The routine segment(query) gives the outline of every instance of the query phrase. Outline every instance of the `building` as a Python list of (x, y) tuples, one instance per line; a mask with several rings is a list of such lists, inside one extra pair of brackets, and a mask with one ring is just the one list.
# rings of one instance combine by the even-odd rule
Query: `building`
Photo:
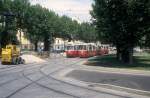
[(66, 41), (61, 38), (57, 38), (53, 41), (55, 42), (52, 44), (52, 51), (59, 52), (63, 52), (65, 49)]
[(24, 32), (21, 32), (21, 34), (18, 30), (17, 34), (17, 38), (21, 44), (21, 48), (24, 50), (33, 50), (34, 49), (34, 45), (30, 43), (30, 41), (25, 37)]
[(66, 46), (71, 45), (84, 43), (80, 41), (70, 41), (70, 42), (67, 40), (65, 40), (61, 38), (57, 38), (53, 41), (55, 42), (52, 44), (52, 51), (57, 52), (64, 52), (66, 50)]

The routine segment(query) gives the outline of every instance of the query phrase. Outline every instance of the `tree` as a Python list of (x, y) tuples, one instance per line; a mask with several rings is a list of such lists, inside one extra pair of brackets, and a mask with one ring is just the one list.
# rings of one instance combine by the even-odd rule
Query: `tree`
[(26, 10), (28, 10), (25, 15), (24, 23), (25, 27), (27, 30), (26, 34), (25, 34), (26, 36), (30, 41), (32, 43), (35, 45), (35, 51), (37, 51), (38, 47), (38, 42), (41, 41), (42, 41), (43, 37), (40, 35), (42, 35), (41, 24), (42, 26), (41, 21), (41, 14), (42, 10), (41, 6), (37, 5), (33, 6), (31, 6)]
[(16, 25), (17, 23), (16, 28), (18, 33), (19, 31), (20, 39), (20, 46), (22, 44), (21, 41), (22, 31), (24, 31), (25, 27), (25, 20), (24, 22), (25, 17), (24, 17), (27, 12), (27, 10), (30, 6), (30, 4), (28, 0), (13, 0), (13, 2), (11, 8), (13, 12), (16, 16)]
[(28, 0), (13, 0), (12, 7), (11, 8), (14, 14), (15, 13), (16, 14), (17, 24), (17, 29), (24, 29), (24, 23), (25, 25), (24, 21), (25, 17), (24, 16), (27, 12), (29, 10), (27, 10), (30, 6), (30, 4)]
[(0, 13), (1, 11), (2, 20), (3, 24), (3, 28), (2, 26), (3, 30), (1, 32), (1, 46), (4, 47), (8, 44), (13, 43), (13, 44), (17, 44), (17, 39), (15, 35), (16, 35), (16, 24), (15, 15), (12, 11), (11, 6), (12, 8), (12, 1), (10, 0), (2, 0), (0, 3), (2, 5), (1, 8)]
[(44, 42), (44, 51), (49, 51), (50, 49), (50, 45), (53, 38), (54, 33), (57, 32), (57, 23), (56, 21), (58, 17), (53, 11), (49, 11), (48, 9), (44, 8), (43, 8), (39, 5), (33, 5), (35, 6), (30, 6), (30, 7), (25, 15), (25, 22), (27, 30), (27, 34), (26, 35), (28, 39), (30, 39), (31, 42), (34, 43), (35, 47), (35, 51), (37, 51), (37, 46), (39, 45), (37, 45), (39, 41)]
[(128, 63), (132, 63), (133, 57), (133, 48), (139, 43), (140, 39), (144, 36), (146, 32), (144, 31), (150, 26), (149, 23), (150, 23), (148, 19), (149, 18), (149, 14), (148, 9), (149, 11), (149, 6), (147, 5), (149, 2), (149, 0), (94, 0), (95, 2), (93, 5), (93, 10), (91, 13), (92, 17), (93, 15), (94, 21), (93, 21), (96, 25), (96, 27), (99, 33), (100, 38), (101, 38), (105, 41), (112, 43), (117, 46), (117, 59)]
[(95, 28), (92, 24), (86, 23), (82, 23), (80, 26), (79, 34), (78, 35), (80, 40), (81, 40), (85, 42), (93, 42), (97, 41), (97, 36)]
[(96, 41), (97, 37), (97, 35), (95, 29), (95, 28), (92, 24), (88, 23), (83, 23), (79, 24), (76, 20), (72, 20), (72, 19), (66, 16), (62, 16), (60, 20), (61, 20), (60, 25), (61, 23), (60, 33), (61, 31), (60, 36), (61, 37), (65, 39), (70, 41), (71, 40), (81, 40), (85, 42), (89, 42)]
[[(43, 42), (44, 44), (44, 51), (49, 51), (50, 49), (50, 45), (52, 42), (54, 38), (58, 37), (62, 38), (66, 40), (81, 40), (86, 42), (90, 42), (95, 40), (95, 27), (92, 25), (88, 23), (79, 24), (76, 20), (72, 20), (72, 19), (66, 16), (62, 16), (62, 17), (59, 16), (54, 12), (42, 7), (43, 6), (37, 5), (31, 5), (29, 1), (30, 0), (2, 0), (0, 3), (0, 12), (8, 12), (12, 14), (14, 14), (15, 17), (9, 17), (9, 16), (5, 18), (6, 20), (6, 24), (5, 28), (1, 34), (2, 41), (1, 42), (5, 43), (5, 45), (11, 42), (13, 37), (13, 40), (17, 41), (16, 34), (17, 31), (21, 32), (20, 33), (20, 39), (22, 30), (25, 34), (25, 35), (30, 41), (32, 43), (35, 45), (35, 51), (37, 51), (39, 42)], [(2, 30), (1, 28), (0, 26), (0, 30)]]
[(72, 29), (71, 30), (72, 26), (71, 28), (72, 19), (66, 16), (62, 16), (60, 19), (60, 27), (61, 25), (60, 32), (60, 37), (62, 37), (62, 38), (70, 41), (71, 39), (72, 41), (72, 33), (71, 35)]

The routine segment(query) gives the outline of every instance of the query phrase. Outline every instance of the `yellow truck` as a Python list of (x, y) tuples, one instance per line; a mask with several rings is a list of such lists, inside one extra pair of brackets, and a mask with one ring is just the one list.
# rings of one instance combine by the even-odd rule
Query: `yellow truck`
[(6, 63), (17, 65), (18, 64), (22, 64), (26, 62), (20, 57), (20, 49), (16, 47), (18, 46), (14, 45), (9, 44), (11, 45), (6, 45), (6, 48), (2, 48), (1, 59), (1, 63), (4, 64), (8, 64)]

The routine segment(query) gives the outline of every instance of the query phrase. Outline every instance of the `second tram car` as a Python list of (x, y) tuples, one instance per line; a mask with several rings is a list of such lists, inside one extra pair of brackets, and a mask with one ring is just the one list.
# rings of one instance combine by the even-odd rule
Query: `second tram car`
[(80, 45), (79, 48), (78, 53), (80, 58), (86, 58), (94, 56), (98, 55), (97, 54), (96, 46), (91, 44), (83, 44), (85, 45)]
[(109, 54), (109, 51), (108, 46), (100, 46), (99, 48), (98, 46), (97, 54), (100, 55), (104, 55)]
[(87, 50), (87, 45), (83, 44), (85, 45), (79, 45), (79, 49), (78, 47), (79, 50), (78, 51), (79, 57), (84, 58), (86, 58), (90, 56), (89, 53), (88, 48)]

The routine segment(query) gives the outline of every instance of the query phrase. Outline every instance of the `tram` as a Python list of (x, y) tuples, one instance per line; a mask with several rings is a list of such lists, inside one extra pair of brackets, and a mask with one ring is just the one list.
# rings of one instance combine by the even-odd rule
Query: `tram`
[(109, 51), (108, 46), (99, 46), (97, 51), (97, 55), (104, 55), (109, 54)]
[(78, 48), (78, 55), (80, 58), (84, 58), (89, 57), (89, 54), (87, 49), (87, 45), (83, 44), (84, 45), (79, 45)]
[(91, 58), (92, 56), (96, 56), (97, 54), (97, 46), (93, 44), (90, 44), (88, 45), (90, 54)]
[(80, 44), (68, 45), (66, 48), (66, 57), (75, 58), (73, 57), (87, 58), (99, 55), (105, 55), (109, 53), (109, 49), (107, 48), (110, 46), (105, 45), (97, 46), (93, 43), (84, 43)]
[(66, 51), (65, 51), (66, 53), (66, 57), (71, 58), (78, 57), (78, 51), (76, 46), (74, 45), (69, 45), (67, 46), (66, 47)]
[(86, 58), (94, 56), (98, 55), (97, 54), (96, 46), (91, 44), (83, 44), (85, 45), (80, 45), (79, 47), (78, 54), (80, 58)]

